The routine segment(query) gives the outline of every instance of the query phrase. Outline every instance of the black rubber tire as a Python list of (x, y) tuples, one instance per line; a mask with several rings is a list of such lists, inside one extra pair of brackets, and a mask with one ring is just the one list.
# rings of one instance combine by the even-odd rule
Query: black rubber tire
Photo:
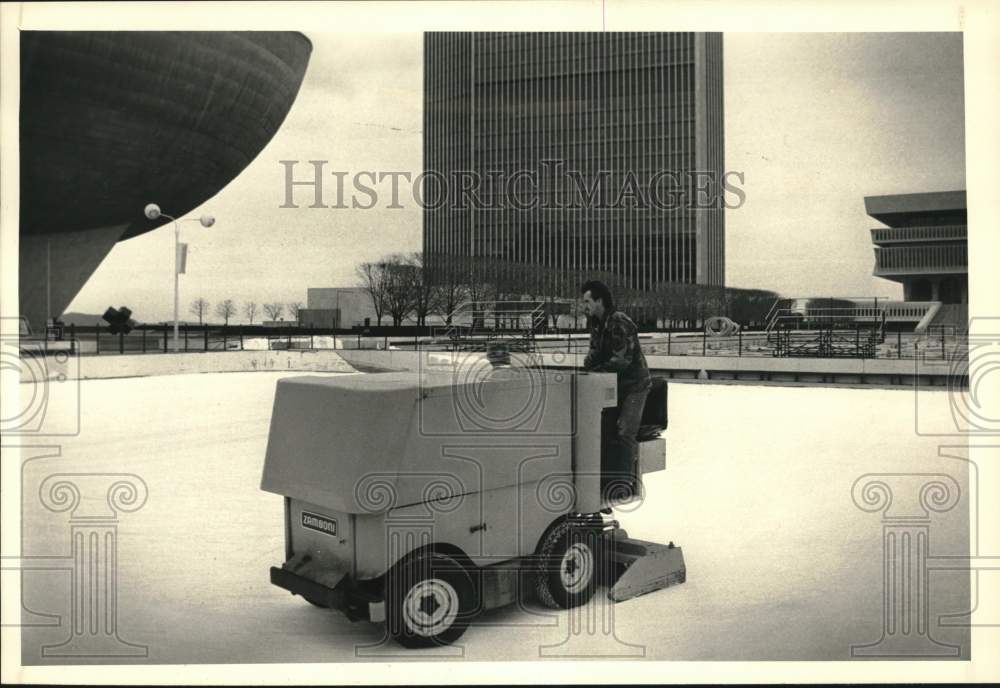
[[(401, 645), (408, 648), (422, 648), (447, 645), (453, 643), (464, 634), (475, 612), (475, 598), (472, 580), (465, 568), (457, 561), (448, 556), (436, 553), (425, 553), (409, 558), (393, 567), (385, 578), (386, 629), (389, 635)], [(439, 607), (454, 611), (452, 620), (448, 622), (449, 613), (440, 621), (439, 627), (419, 628), (418, 619), (408, 609), (408, 597), (417, 594), (416, 587), (422, 584), (434, 592), (424, 597), (434, 599), (435, 611)], [(451, 600), (450, 604), (438, 605), (437, 600), (446, 598)]]
[[(593, 596), (596, 589), (601, 559), (600, 534), (595, 528), (577, 524), (568, 519), (560, 522), (548, 531), (540, 543), (536, 554), (533, 575), (533, 588), (536, 599), (544, 606), (557, 609), (570, 609), (587, 603)], [(589, 558), (589, 573), (568, 588), (563, 570), (567, 563), (564, 559), (571, 548), (575, 548), (574, 563), (581, 558)]]

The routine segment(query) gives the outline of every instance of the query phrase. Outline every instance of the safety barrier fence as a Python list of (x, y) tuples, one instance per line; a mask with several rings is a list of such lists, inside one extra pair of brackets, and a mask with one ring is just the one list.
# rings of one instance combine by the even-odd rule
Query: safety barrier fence
[[(430, 334), (430, 327), (374, 327), (363, 330), (326, 328), (309, 326), (205, 325), (184, 324), (179, 326), (176, 347), (178, 352), (236, 351), (253, 350), (375, 348), (387, 348), (389, 344), (401, 341), (415, 345)], [(135, 326), (128, 332), (114, 332), (107, 326), (78, 326), (71, 324), (58, 328), (50, 328), (47, 337), (21, 337), (21, 346), (43, 354), (64, 351), (83, 355), (173, 353), (175, 345), (173, 324), (142, 324)]]
[(702, 334), (669, 334), (642, 342), (642, 350), (648, 355), (758, 357), (796, 356), (817, 358), (846, 357), (881, 359), (950, 359), (967, 355), (968, 340), (962, 335), (949, 334), (945, 331), (917, 335), (901, 332), (887, 333), (881, 342), (872, 342), (863, 328), (830, 331), (796, 331), (788, 333), (788, 339), (783, 342), (770, 341), (765, 332), (743, 332), (729, 336), (713, 336)]
[[(268, 350), (417, 349), (426, 350), (485, 349), (489, 342), (503, 339), (504, 332), (464, 337), (458, 345), (451, 337), (434, 336), (430, 328), (381, 328), (381, 332), (304, 327), (182, 325), (179, 330), (178, 351), (191, 353), (204, 352)], [(804, 356), (823, 357), (811, 342), (821, 336), (819, 332), (797, 331), (789, 333), (792, 345), (779, 349), (765, 331), (741, 331), (733, 335), (720, 336), (699, 332), (649, 332), (640, 334), (640, 343), (645, 355), (747, 357)], [(127, 333), (111, 333), (108, 327), (70, 325), (46, 338), (21, 338), (21, 348), (37, 354), (70, 353), (80, 355), (151, 354), (173, 352), (173, 329), (171, 325), (140, 325)], [(886, 332), (880, 342), (865, 347), (867, 334), (864, 329), (838, 330), (834, 356), (882, 359), (949, 359), (966, 356), (967, 338), (953, 327), (938, 327), (918, 335), (906, 332)], [(586, 353), (589, 345), (588, 334), (582, 330), (555, 332), (550, 330), (536, 335), (530, 343), (532, 349), (542, 352)]]

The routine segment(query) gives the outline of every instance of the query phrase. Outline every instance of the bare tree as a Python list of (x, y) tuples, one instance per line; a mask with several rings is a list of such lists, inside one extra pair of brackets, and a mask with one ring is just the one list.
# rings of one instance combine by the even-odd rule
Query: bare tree
[(490, 294), (494, 291), (492, 280), (496, 271), (496, 265), (492, 266), (484, 260), (472, 258), (464, 260), (465, 266), (464, 272), (467, 297), (472, 304), (473, 313), (472, 318), (472, 328), (475, 329), (484, 327), (486, 314), (484, 302), (490, 298)]
[(422, 253), (416, 251), (408, 257), (407, 262), (414, 269), (412, 291), (412, 309), (417, 321), (418, 326), (425, 326), (427, 317), (436, 306), (437, 291), (434, 285), (430, 282), (429, 275), (423, 263)]
[(252, 301), (244, 303), (243, 312), (247, 318), (250, 324), (253, 324), (255, 317), (257, 313), (258, 305)]
[(303, 310), (303, 303), (299, 301), (291, 302), (286, 304), (290, 317), (298, 324), (300, 311)]
[[(558, 270), (544, 270), (539, 283), (539, 290), (533, 295), (545, 303), (546, 327), (550, 327), (554, 330), (558, 328), (558, 317), (563, 312), (568, 312), (559, 299), (559, 291), (560, 285), (563, 280), (563, 276)], [(547, 321), (551, 317), (551, 326)]]
[(216, 315), (224, 320), (224, 324), (228, 326), (229, 319), (236, 314), (236, 305), (232, 299), (227, 299), (217, 304), (215, 311)]
[(641, 317), (639, 313), (641, 302), (640, 293), (625, 284), (624, 279), (618, 279), (609, 285), (613, 294), (616, 307), (629, 315), (632, 320), (636, 322), (640, 321)]
[(199, 325), (203, 324), (204, 316), (209, 311), (210, 303), (202, 297), (200, 297), (192, 301), (189, 309), (191, 313), (198, 317)]
[(394, 326), (400, 326), (407, 315), (414, 309), (415, 301), (415, 292), (417, 287), (419, 270), (416, 266), (406, 260), (403, 256), (394, 255), (385, 258), (386, 284), (386, 310), (392, 319)]
[(277, 321), (284, 314), (284, 305), (276, 302), (266, 303), (263, 306), (264, 313), (270, 321)]
[(381, 320), (387, 309), (387, 292), (389, 276), (387, 262), (383, 261), (374, 263), (368, 262), (357, 265), (356, 271), (361, 286), (370, 295), (378, 324), (381, 325)]
[(583, 302), (580, 300), (574, 300), (570, 307), (573, 320), (573, 330), (580, 330), (582, 321), (585, 330), (589, 324), (587, 321), (585, 308)]
[(653, 318), (662, 323), (663, 328), (671, 327), (672, 313), (673, 304), (675, 300), (672, 295), (671, 284), (668, 283), (664, 284), (658, 284), (653, 287), (648, 294), (648, 304)]
[(451, 325), (454, 311), (468, 296), (468, 289), (461, 272), (457, 270), (449, 269), (442, 271), (440, 275), (434, 274), (427, 274), (425, 269), (424, 279), (431, 282), (431, 309), (443, 316), (447, 325)]

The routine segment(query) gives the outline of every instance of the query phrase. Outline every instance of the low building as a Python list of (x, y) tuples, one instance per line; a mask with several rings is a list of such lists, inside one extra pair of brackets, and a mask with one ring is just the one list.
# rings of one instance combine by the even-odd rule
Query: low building
[(867, 215), (889, 226), (870, 230), (876, 260), (873, 275), (902, 283), (905, 301), (939, 301), (945, 304), (962, 304), (968, 302), (967, 219), (966, 195), (964, 191), (955, 191), (866, 197), (865, 202)]
[(954, 191), (865, 197), (866, 214), (888, 226), (870, 229), (875, 256), (874, 275), (903, 284), (904, 303), (895, 308), (911, 320), (919, 314), (908, 312), (917, 306), (926, 306), (916, 328), (920, 332), (930, 326), (950, 326), (963, 329), (967, 323), (968, 284), (967, 214), (966, 191)]
[[(357, 326), (367, 327), (377, 325), (378, 319), (369, 294), (363, 287), (333, 287), (331, 288), (307, 288), (307, 307), (299, 311), (299, 324), (307, 326), (333, 328), (351, 328)], [(382, 325), (391, 324), (391, 318), (383, 314)]]

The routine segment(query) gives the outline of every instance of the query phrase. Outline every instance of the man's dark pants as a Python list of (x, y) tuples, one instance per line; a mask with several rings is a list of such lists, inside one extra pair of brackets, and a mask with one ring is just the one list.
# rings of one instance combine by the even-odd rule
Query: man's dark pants
[(627, 449), (633, 468), (638, 460), (639, 448), (637, 438), (638, 431), (640, 426), (645, 402), (650, 390), (648, 386), (644, 389), (626, 394), (619, 400), (619, 413), (617, 423), (619, 442)]
[(611, 463), (611, 469), (606, 477), (612, 482), (619, 486), (626, 484), (633, 485), (638, 471), (637, 466), (639, 451), (637, 436), (641, 421), (645, 402), (650, 390), (648, 386), (646, 388), (633, 392), (626, 393), (619, 396), (617, 425), (617, 441), (614, 447), (615, 460)]

